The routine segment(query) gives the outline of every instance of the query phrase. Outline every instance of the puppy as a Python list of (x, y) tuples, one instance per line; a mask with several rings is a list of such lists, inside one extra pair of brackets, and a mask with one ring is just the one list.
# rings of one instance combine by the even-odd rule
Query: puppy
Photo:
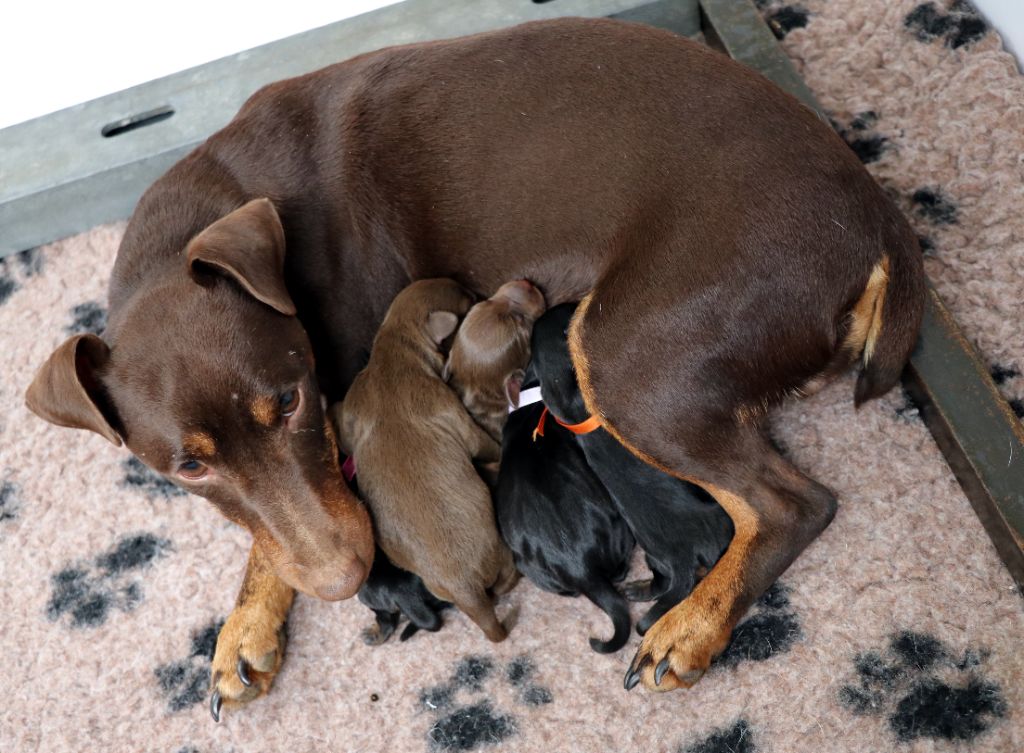
[(657, 601), (636, 625), (641, 636), (664, 614), (692, 592), (698, 572), (709, 570), (728, 547), (734, 532), (733, 524), (724, 510), (699, 488), (668, 475), (640, 460), (604, 429), (582, 425), (589, 417), (576, 378), (566, 339), (575, 304), (563, 304), (548, 311), (536, 324), (533, 335), (533, 363), (540, 382), (545, 404), (555, 418), (544, 433), (544, 441), (568, 430), (551, 424), (569, 425), (579, 432), (576, 436), (587, 462), (606, 487), (619, 513), (631, 529), (638, 544), (644, 549), (653, 577), (650, 583), (634, 584), (627, 588), (627, 595), (637, 601)]
[(499, 444), (502, 440), (502, 429), (508, 416), (508, 408), (517, 406), (524, 371), (530, 359), (530, 341), (533, 325), (545, 309), (544, 297), (536, 287), (523, 279), (503, 284), (492, 297), (473, 306), (458, 329), (442, 376), (456, 392), (475, 421)]
[(421, 629), (436, 633), (443, 625), (442, 612), (452, 604), (439, 600), (427, 590), (421, 578), (394, 565), (378, 547), (369, 576), (358, 593), (358, 600), (372, 610), (376, 616), (375, 624), (363, 631), (363, 641), (369, 645), (380, 645), (387, 641), (395, 631), (403, 615), (410, 620), (398, 639), (404, 642)]
[(511, 553), (498, 536), (488, 489), (473, 466), (499, 461), (500, 445), (471, 418), (457, 396), (440, 378), (445, 361), (439, 346), (453, 333), (473, 302), (471, 296), (453, 280), (435, 279), (415, 282), (396, 296), (375, 338), (367, 366), (356, 377), (343, 403), (331, 408), (343, 449), (355, 458), (361, 492), (371, 511), (379, 546), (396, 566), (420, 576), (428, 589), (438, 598), (453, 603), (473, 620), (492, 642), (504, 640), (508, 633), (495, 614), (492, 597), (509, 591), (518, 576)]
[[(605, 487), (590, 468), (574, 436), (567, 432), (551, 432), (535, 441), (532, 435), (545, 406), (535, 402), (511, 413), (504, 428), (501, 466), (494, 494), (495, 511), (500, 532), (514, 554), (517, 568), (542, 589), (566, 596), (584, 595), (609, 616), (615, 629), (612, 638), (606, 642), (590, 637), (590, 646), (599, 653), (611, 653), (621, 648), (628, 640), (631, 624), (628, 604), (613, 584), (625, 578), (635, 539), (615, 507)], [(524, 385), (531, 386), (537, 383), (532, 364), (527, 369)]]

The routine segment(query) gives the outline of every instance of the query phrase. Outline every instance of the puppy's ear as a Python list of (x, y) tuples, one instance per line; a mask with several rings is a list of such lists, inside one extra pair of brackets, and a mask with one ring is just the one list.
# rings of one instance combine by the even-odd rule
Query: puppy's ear
[(505, 391), (508, 402), (513, 408), (518, 408), (520, 399), (521, 389), (525, 374), (520, 368), (505, 378)]
[(86, 429), (96, 432), (115, 445), (120, 446), (122, 441), (101, 409), (103, 403), (101, 383), (95, 374), (109, 360), (110, 349), (97, 335), (81, 334), (68, 339), (55, 351), (39, 370), (26, 393), (26, 406), (38, 416), (59, 426)]
[(269, 199), (263, 198), (253, 200), (210, 225), (192, 240), (186, 249), (190, 275), (198, 281), (211, 267), (234, 279), (252, 296), (283, 314), (290, 316), (296, 315), (296, 308), (285, 286), (284, 271), (285, 236), (278, 214)]
[(457, 315), (449, 311), (435, 311), (430, 313), (427, 319), (427, 331), (434, 343), (439, 345), (457, 329), (459, 320)]

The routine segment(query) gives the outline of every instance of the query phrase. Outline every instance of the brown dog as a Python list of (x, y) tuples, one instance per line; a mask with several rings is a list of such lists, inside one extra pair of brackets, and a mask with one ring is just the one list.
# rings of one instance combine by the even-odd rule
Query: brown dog
[(530, 360), (530, 340), (534, 322), (545, 312), (543, 293), (527, 281), (520, 280), (503, 284), (493, 296), (474, 305), (457, 330), (442, 376), (457, 393), (472, 417), (500, 446), (503, 426), (507, 420), (509, 405), (517, 407), (524, 371)]
[[(215, 698), (241, 699), (249, 689), (234, 672), (240, 658), (253, 659), (249, 635), (276, 645), (281, 599), (257, 610), (253, 594), (289, 594), (292, 585), (329, 597), (352, 594), (372, 552), (370, 523), (342, 482), (318, 405), (317, 386), (331, 403), (342, 399), (392, 298), (413, 279), (446, 276), (487, 297), (508, 279), (529, 278), (542, 289), (549, 305), (582, 299), (571, 331), (574, 362), (588, 406), (637, 455), (710, 491), (734, 520), (736, 535), (726, 554), (686, 600), (661, 618), (645, 636), (629, 681), (663, 689), (693, 684), (725, 644), (740, 615), (829, 523), (836, 498), (777, 454), (762, 432), (767, 407), (858, 364), (857, 404), (893, 387), (918, 333), (925, 291), (920, 250), (912, 229), (840, 138), (811, 111), (759, 75), (702, 45), (660, 30), (608, 20), (561, 19), (462, 38), (381, 50), (260, 90), (232, 122), (170, 170), (141, 198), (121, 244), (110, 288), (110, 326), (103, 339), (80, 335), (57, 349), (28, 391), (29, 407), (53, 423), (96, 431), (115, 443), (123, 440), (146, 464), (212, 501), (255, 534), (250, 577), (266, 580), (230, 618), (217, 645)], [(300, 385), (303, 431), (293, 431), (291, 393)]]
[(441, 378), (444, 361), (439, 345), (453, 334), (472, 303), (472, 297), (453, 280), (433, 279), (415, 282), (396, 296), (375, 338), (368, 365), (356, 377), (343, 403), (330, 408), (343, 449), (355, 458), (361, 493), (372, 511), (378, 544), (394, 564), (419, 576), (434, 596), (453, 603), (473, 620), (492, 641), (502, 641), (508, 634), (495, 615), (492, 596), (508, 592), (519, 578), (511, 554), (497, 532), (490, 495), (473, 464), (497, 462), (501, 447), (477, 425)]

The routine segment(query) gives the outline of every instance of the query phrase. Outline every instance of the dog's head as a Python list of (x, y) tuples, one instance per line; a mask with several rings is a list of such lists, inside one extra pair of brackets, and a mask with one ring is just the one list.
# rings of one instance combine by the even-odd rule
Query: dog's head
[(487, 397), (488, 392), (504, 393), (505, 400), (517, 406), (525, 367), (530, 359), (530, 338), (534, 323), (545, 311), (545, 301), (543, 295), (535, 286), (523, 279), (503, 284), (493, 296), (473, 306), (457, 331), (443, 375), (467, 404), (474, 402), (478, 396)]
[(567, 303), (551, 308), (535, 324), (531, 340), (532, 359), (531, 365), (539, 381), (545, 403), (557, 414), (574, 420), (587, 413), (576, 377), (567, 340), (570, 325), (576, 309), (576, 303)]
[(27, 391), (27, 404), (34, 413), (58, 425), (93, 430), (118, 446), (123, 442), (141, 461), (187, 490), (210, 500), (225, 516), (248, 529), (284, 581), (303, 592), (331, 600), (352, 597), (366, 577), (375, 549), (369, 516), (342, 479), (334, 435), (321, 405), (311, 345), (283, 281), (284, 232), (271, 202), (254, 200), (209, 226), (189, 242), (178, 267), (143, 284), (114, 311), (104, 339), (91, 334), (72, 336), (49, 357)]

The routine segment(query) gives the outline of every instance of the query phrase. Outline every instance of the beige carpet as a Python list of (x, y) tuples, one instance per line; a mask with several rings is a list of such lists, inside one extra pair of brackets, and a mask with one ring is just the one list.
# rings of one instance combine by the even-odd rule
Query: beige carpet
[[(67, 333), (102, 329), (105, 286), (123, 225), (113, 225), (0, 262), (0, 400), (0, 562), (2, 566), (0, 751), (450, 751), (699, 751), (703, 753), (945, 751), (1008, 753), (1024, 749), (1024, 613), (1021, 599), (915, 411), (898, 391), (854, 413), (850, 378), (780, 413), (776, 435), (798, 464), (837, 491), (843, 504), (833, 526), (801, 557), (740, 629), (728, 656), (692, 690), (659, 697), (621, 690), (622, 675), (638, 639), (619, 654), (604, 658), (589, 650), (587, 636), (609, 634), (605, 618), (590, 603), (550, 596), (525, 583), (509, 598), (521, 614), (510, 640), (494, 648), (462, 616), (449, 614), (443, 632), (369, 649), (358, 638), (371, 615), (355, 601), (331, 604), (300, 597), (291, 616), (289, 656), (270, 696), (214, 725), (205, 706), (208, 661), (219, 622), (229, 613), (244, 564), (247, 539), (203, 501), (177, 492), (97, 436), (50, 427), (26, 412), (22, 395), (36, 368)], [(847, 139), (911, 218), (926, 243), (929, 273), (1020, 413), (1024, 365), (1024, 81), (998, 39), (963, 2), (919, 4), (910, 0), (804, 0), (797, 5), (762, 3), (790, 54)]]

